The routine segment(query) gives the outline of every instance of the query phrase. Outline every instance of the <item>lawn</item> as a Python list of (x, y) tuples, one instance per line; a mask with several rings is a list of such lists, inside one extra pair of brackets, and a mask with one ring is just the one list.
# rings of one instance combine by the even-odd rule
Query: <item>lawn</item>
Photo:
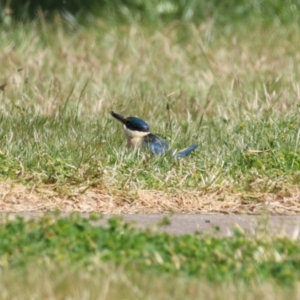
[[(211, 202), (212, 210), (218, 211), (217, 200), (232, 201), (238, 205), (252, 199), (261, 204), (286, 198), (286, 207), (278, 213), (292, 213), (290, 207), (299, 194), (300, 167), (299, 144), (299, 111), (298, 56), (299, 29), (292, 24), (257, 25), (252, 28), (231, 23), (222, 28), (209, 19), (200, 24), (176, 21), (157, 26), (144, 26), (134, 22), (127, 24), (112, 24), (102, 20), (94, 21), (93, 26), (72, 25), (59, 19), (51, 24), (38, 21), (4, 28), (0, 34), (2, 70), (1, 79), (0, 157), (1, 161), (1, 190), (15, 199), (25, 185), (32, 198), (58, 197), (50, 209), (60, 208), (56, 202), (80, 199), (88, 202), (91, 194), (104, 205), (91, 204), (90, 210), (103, 211), (109, 197), (116, 210), (120, 211), (120, 204), (127, 212), (126, 203), (133, 202), (143, 211), (141, 203), (156, 195), (160, 200), (146, 211), (162, 211), (164, 206), (169, 211), (202, 211), (199, 197)], [(122, 126), (108, 114), (112, 109), (126, 116), (138, 116), (149, 122), (151, 131), (165, 137), (173, 150), (161, 157), (155, 157), (146, 151), (131, 152), (127, 150)], [(200, 145), (187, 159), (175, 160), (171, 155), (172, 151), (187, 147), (195, 143)], [(186, 195), (192, 207), (182, 207), (179, 200)], [(19, 202), (20, 208), (8, 205), (4, 210), (25, 210)]]
[[(291, 1), (283, 6), (279, 0), (267, 5), (255, 0), (250, 6), (246, 3), (234, 4), (230, 10), (225, 4), (203, 15), (191, 1), (181, 1), (179, 5), (159, 6), (155, 1), (147, 7), (135, 0), (132, 9), (120, 5), (118, 12), (80, 20), (69, 14), (55, 14), (51, 22), (41, 11), (34, 20), (20, 22), (0, 13), (0, 57), (1, 63), (0, 86), (0, 212), (59, 210), (65, 212), (80, 211), (118, 214), (123, 213), (184, 212), (196, 213), (297, 214), (299, 210), (300, 152), (299, 102), (300, 98), (299, 72), (300, 58), (299, 54), (300, 34), (297, 5)], [(176, 237), (149, 231), (143, 232), (112, 218), (107, 228), (91, 226), (92, 222), (77, 216), (61, 218), (46, 216), (36, 220), (0, 220), (0, 287), (3, 299), (66, 299), (100, 299), (127, 299), (118, 292), (123, 289), (130, 299), (193, 299), (198, 298), (223, 299), (225, 294), (232, 299), (282, 299), (299, 297), (299, 241), (273, 237), (267, 235), (250, 237), (239, 231), (230, 238), (217, 238), (213, 236), (191, 235)], [(123, 115), (141, 117), (150, 124), (151, 131), (165, 138), (172, 150), (160, 157), (143, 150), (128, 151), (122, 127), (110, 114), (112, 110)], [(191, 155), (183, 159), (174, 159), (172, 153), (196, 143), (200, 145)], [(192, 6), (180, 10), (180, 6), (189, 2)]]
[(254, 295), (260, 299), (285, 299), (289, 296), (296, 300), (299, 295), (300, 262), (299, 258), (300, 242), (284, 237), (271, 237), (267, 232), (261, 231), (251, 237), (237, 228), (231, 238), (200, 234), (173, 236), (150, 229), (143, 231), (136, 229), (132, 224), (124, 223), (116, 218), (111, 218), (106, 227), (95, 227), (96, 216), (92, 216), (88, 219), (75, 214), (65, 217), (49, 214), (37, 219), (26, 220), (21, 218), (1, 220), (0, 233), (0, 286), (2, 299), (63, 299), (67, 297), (71, 299), (161, 299), (183, 299), (192, 299), (204, 297), (208, 299), (224, 299), (224, 292), (232, 299), (253, 299)]

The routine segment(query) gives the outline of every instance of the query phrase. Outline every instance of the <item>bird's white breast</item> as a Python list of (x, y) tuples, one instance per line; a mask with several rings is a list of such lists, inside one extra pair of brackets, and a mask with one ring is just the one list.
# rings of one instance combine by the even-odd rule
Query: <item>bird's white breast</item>
[(130, 147), (135, 147), (139, 146), (142, 141), (142, 138), (147, 135), (149, 134), (149, 132), (135, 131), (129, 129), (124, 125), (123, 127), (125, 134), (127, 138), (127, 146)]

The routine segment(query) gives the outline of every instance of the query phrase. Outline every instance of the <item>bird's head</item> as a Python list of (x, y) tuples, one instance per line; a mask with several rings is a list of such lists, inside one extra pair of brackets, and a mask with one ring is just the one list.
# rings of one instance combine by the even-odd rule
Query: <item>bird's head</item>
[(129, 137), (133, 138), (138, 137), (142, 137), (148, 135), (150, 132), (150, 128), (148, 124), (143, 120), (139, 118), (131, 116), (129, 117), (124, 117), (112, 111), (111, 110), (111, 115), (116, 119), (122, 123), (126, 135)]

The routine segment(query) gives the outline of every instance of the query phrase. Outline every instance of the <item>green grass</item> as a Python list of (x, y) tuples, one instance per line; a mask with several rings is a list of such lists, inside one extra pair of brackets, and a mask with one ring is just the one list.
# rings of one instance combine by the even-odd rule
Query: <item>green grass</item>
[[(297, 46), (299, 42), (299, 29), (291, 25), (282, 26), (274, 24), (263, 28), (258, 25), (250, 29), (246, 26), (236, 27), (230, 24), (222, 28), (209, 21), (198, 26), (192, 23), (170, 23), (159, 29), (136, 24), (115, 26), (100, 21), (94, 23), (93, 27), (71, 29), (59, 24), (29, 24), (12, 26), (0, 33), (1, 57), (3, 62), (1, 83), (6, 84), (1, 91), (0, 145), (1, 153), (0, 173), (3, 179), (8, 178), (33, 185), (46, 184), (95, 186), (111, 190), (168, 189), (204, 189), (217, 190), (225, 186), (238, 191), (278, 192), (284, 188), (297, 186), (299, 179), (299, 98)], [(165, 137), (174, 149), (181, 149), (195, 143), (201, 145), (190, 157), (179, 162), (174, 161), (170, 155), (155, 158), (147, 153), (134, 154), (125, 150), (125, 139), (120, 125), (109, 114), (110, 109), (126, 115), (135, 115), (149, 121), (152, 131)]]
[(168, 274), (185, 278), (199, 278), (213, 282), (219, 282), (240, 280), (244, 282), (267, 282), (272, 281), (284, 286), (293, 284), (299, 281), (300, 276), (299, 255), (299, 242), (284, 238), (274, 238), (261, 231), (255, 236), (251, 237), (239, 230), (235, 231), (233, 237), (215, 237), (201, 234), (174, 236), (164, 233), (158, 233), (152, 230), (142, 231), (129, 224), (114, 218), (109, 219), (107, 227), (92, 226), (93, 219), (85, 219), (76, 214), (66, 218), (47, 215), (36, 220), (25, 220), (21, 218), (9, 221), (5, 220), (1, 222), (0, 233), (0, 265), (2, 270), (25, 268), (33, 264), (38, 267), (56, 266), (65, 268), (69, 266), (72, 270), (81, 269), (87, 269), (102, 262), (106, 262), (121, 267), (128, 272), (136, 271), (152, 275), (161, 275)]
[(186, 0), (174, 2), (169, 0), (148, 0), (144, 1), (136, 0), (127, 1), (121, 0), (103, 1), (89, 0), (85, 1), (84, 5), (79, 1), (73, 1), (72, 3), (57, 1), (49, 1), (33, 0), (28, 3), (21, 3), (15, 0), (0, 2), (0, 9), (4, 12), (0, 14), (0, 20), (8, 25), (11, 19), (18, 20), (23, 20), (33, 19), (37, 16), (50, 20), (60, 18), (65, 19), (72, 23), (82, 21), (90, 23), (97, 18), (102, 18), (108, 21), (115, 21), (125, 23), (130, 23), (133, 21), (145, 24), (164, 24), (170, 21), (178, 20), (199, 23), (211, 20), (219, 25), (223, 26), (231, 22), (246, 24), (271, 24), (269, 23), (285, 24), (295, 23), (299, 22), (299, 1), (295, 0), (290, 0), (284, 3), (280, 0), (264, 1), (254, 0), (250, 2), (233, 0), (222, 2), (217, 0), (208, 2), (204, 0), (196, 1), (190, 0)]
[(232, 299), (253, 299), (254, 295), (257, 299), (285, 299), (289, 297), (296, 299), (299, 292), (300, 263), (299, 259), (300, 241), (286, 238), (272, 237), (262, 229), (255, 235), (250, 236), (237, 229), (232, 237), (217, 237), (199, 234), (174, 236), (152, 230), (142, 231), (115, 218), (109, 220), (106, 227), (94, 226), (95, 216), (88, 219), (75, 215), (65, 217), (46, 215), (33, 221), (19, 218), (1, 221), (0, 232), (0, 286), (2, 299), (47, 299), (55, 297), (57, 299), (100, 299), (128, 299), (192, 299), (204, 297), (208, 299), (223, 299), (225, 293)]
[[(155, 228), (143, 231), (114, 217), (108, 220), (107, 226), (103, 227), (95, 224), (98, 219), (95, 215), (88, 219), (75, 214), (66, 217), (49, 214), (35, 219), (11, 218), (2, 218), (0, 226), (0, 294), (2, 299), (100, 299), (168, 299), (193, 299), (197, 298), (216, 299), (223, 299), (225, 293), (232, 299), (288, 299), (297, 299), (299, 295), (300, 262), (299, 257), (300, 244), (298, 240), (270, 236), (262, 227), (255, 235), (247, 235), (237, 228), (232, 237), (217, 237), (213, 235), (194, 234), (190, 235), (172, 236), (165, 233), (158, 233)], [(163, 219), (157, 226), (163, 226), (167, 221)]]
[[(283, 178), (294, 184), (298, 183), (297, 171), (300, 166), (300, 157), (298, 153), (298, 139), (297, 119), (294, 114), (289, 117), (267, 121), (259, 120), (252, 122), (244, 122), (232, 127), (221, 121), (208, 123), (200, 126), (202, 133), (198, 140), (193, 130), (198, 125), (194, 124), (184, 133), (184, 126), (178, 129), (180, 133), (175, 141), (169, 140), (174, 149), (180, 149), (195, 142), (200, 142), (200, 147), (190, 157), (180, 162), (176, 162), (170, 155), (156, 158), (146, 153), (131, 153), (125, 150), (123, 134), (108, 114), (105, 121), (84, 119), (80, 120), (76, 116), (62, 117), (44, 117), (26, 114), (12, 117), (2, 117), (0, 121), (1, 129), (1, 174), (3, 178), (10, 178), (31, 183), (85, 184), (94, 182), (99, 187), (107, 186), (118, 189), (135, 185), (142, 189), (158, 189), (171, 188), (176, 186), (182, 188), (205, 188), (217, 174), (218, 178), (213, 184), (217, 186), (228, 180), (233, 185), (248, 189), (246, 177), (262, 177), (280, 182)], [(259, 191), (272, 191), (272, 187), (258, 188)], [(182, 143), (179, 136), (184, 136)]]

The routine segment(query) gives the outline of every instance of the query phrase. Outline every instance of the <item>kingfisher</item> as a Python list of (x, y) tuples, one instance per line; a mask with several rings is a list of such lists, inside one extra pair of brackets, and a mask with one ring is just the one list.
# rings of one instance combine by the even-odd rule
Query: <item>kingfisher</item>
[[(125, 134), (127, 138), (127, 148), (134, 148), (141, 147), (150, 149), (154, 154), (159, 155), (165, 154), (169, 150), (169, 146), (167, 141), (159, 136), (154, 134), (150, 132), (150, 128), (147, 122), (137, 117), (129, 116), (131, 117), (125, 117), (112, 111), (111, 110), (111, 115), (116, 119), (122, 123)], [(178, 152), (173, 154), (173, 158), (181, 158), (185, 157), (199, 146), (195, 144), (191, 146)]]

